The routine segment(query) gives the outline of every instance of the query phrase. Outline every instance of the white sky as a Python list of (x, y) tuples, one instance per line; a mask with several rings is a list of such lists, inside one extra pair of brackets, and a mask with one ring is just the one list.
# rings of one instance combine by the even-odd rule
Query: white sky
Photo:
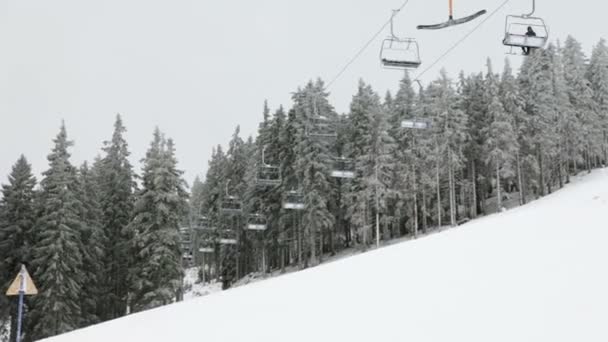
[[(128, 130), (127, 136), (137, 172), (156, 125), (175, 140), (180, 164), (189, 182), (206, 169), (212, 146), (227, 143), (236, 125), (241, 124), (243, 136), (254, 133), (260, 120), (263, 100), (268, 99), (273, 110), (281, 104), (290, 107), (290, 93), (313, 78), (331, 79), (348, 60), (390, 16), (390, 10), (399, 6), (402, 0), (310, 0), (306, 1), (262, 0), (203, 1), (199, 0), (0, 0), (0, 182), (4, 183), (11, 166), (22, 152), (30, 160), (37, 175), (47, 168), (46, 156), (62, 119), (66, 121), (69, 136), (76, 144), (72, 151), (74, 163), (93, 159), (99, 152), (103, 140), (110, 139), (115, 113), (121, 113)], [(537, 14), (544, 17), (551, 30), (552, 38), (563, 39), (570, 33), (581, 41), (588, 52), (601, 36), (608, 38), (608, 27), (605, 23), (608, 4), (598, 0), (560, 1), (539, 0)], [(501, 70), (505, 50), (501, 45), (505, 14), (528, 12), (530, 1), (512, 0), (509, 4), (457, 49), (428, 73), (423, 80), (434, 78), (441, 67), (446, 67), (453, 77), (462, 69), (472, 72), (483, 70), (487, 56), (493, 59), (497, 70)], [(444, 21), (447, 16), (447, 0), (412, 0), (397, 19), (396, 28), (405, 35), (414, 35), (420, 40), (423, 63), (430, 64), (476, 23), (441, 31), (415, 31), (415, 25)], [(331, 88), (331, 100), (339, 112), (345, 112), (361, 77), (382, 93), (396, 89), (402, 73), (380, 69), (378, 59), (379, 39)], [(456, 17), (484, 8), (491, 12), (504, 0), (455, 0)], [(514, 65), (522, 57), (514, 57)]]

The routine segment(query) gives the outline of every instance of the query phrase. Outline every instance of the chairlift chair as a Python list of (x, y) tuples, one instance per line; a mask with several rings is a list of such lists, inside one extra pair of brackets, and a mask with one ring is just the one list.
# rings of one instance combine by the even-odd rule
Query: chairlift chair
[(221, 204), (221, 211), (226, 214), (240, 214), (242, 211), (242, 204), (239, 198), (234, 196), (228, 196), (223, 199), (223, 200)]
[(439, 24), (425, 25), (418, 25), (417, 29), (426, 30), (435, 30), (442, 29), (463, 24), (472, 21), (488, 12), (485, 10), (481, 10), (471, 15), (461, 18), (454, 19), (453, 10), (453, 0), (449, 0), (449, 14), (448, 21)]
[(267, 228), (267, 220), (264, 215), (258, 214), (253, 214), (251, 215), (250, 215), (248, 220), (247, 227), (248, 230), (257, 231), (265, 231)]
[(229, 180), (226, 185), (226, 193), (224, 198), (221, 203), (220, 209), (222, 213), (229, 214), (238, 214), (242, 213), (242, 203), (238, 197), (230, 195), (228, 191), (228, 187), (230, 182)]
[(354, 161), (343, 157), (334, 158), (333, 165), (331, 173), (331, 177), (338, 178), (350, 179), (355, 178), (355, 168)]
[(304, 210), (305, 208), (304, 198), (303, 194), (299, 191), (291, 190), (293, 191), (290, 191), (285, 194), (285, 198), (283, 202), (283, 208), (289, 210)]
[(224, 245), (236, 245), (238, 242), (236, 233), (233, 230), (227, 229), (221, 231), (219, 241), (218, 239), (219, 244)]
[(331, 120), (326, 117), (322, 116), (317, 116), (312, 118), (310, 127), (307, 131), (307, 135), (314, 138), (327, 139), (333, 139), (337, 138), (337, 132), (334, 124)]
[(274, 166), (266, 163), (265, 158), (265, 152), (266, 146), (262, 151), (262, 157), (261, 164), (258, 168), (256, 175), (256, 181), (258, 185), (265, 186), (276, 186), (281, 184), (281, 180), (280, 169), (278, 166)]
[(395, 35), (394, 31), (393, 20), (396, 15), (399, 11), (394, 9), (390, 21), (390, 36), (385, 39), (382, 44), (380, 54), (380, 60), (384, 67), (388, 69), (416, 69), (421, 65), (420, 52), (418, 42), (413, 38), (401, 38)]
[(209, 220), (207, 216), (200, 216), (198, 217), (197, 217), (195, 222), (194, 225), (194, 230), (198, 231), (202, 231), (210, 229), (210, 225)]
[(430, 127), (430, 123), (428, 121), (414, 118), (415, 119), (405, 120), (401, 122), (401, 127), (405, 129), (424, 130), (429, 128)]
[[(529, 14), (515, 15), (510, 15), (506, 16), (505, 25), (505, 35), (503, 40), (503, 44), (511, 48), (511, 54), (513, 54), (513, 48), (531, 48), (535, 49), (544, 47), (548, 41), (549, 35), (549, 31), (547, 26), (542, 18), (533, 16), (536, 9), (535, 0), (532, 0), (532, 10)], [(535, 31), (536, 36), (526, 36), (527, 28), (530, 27)]]

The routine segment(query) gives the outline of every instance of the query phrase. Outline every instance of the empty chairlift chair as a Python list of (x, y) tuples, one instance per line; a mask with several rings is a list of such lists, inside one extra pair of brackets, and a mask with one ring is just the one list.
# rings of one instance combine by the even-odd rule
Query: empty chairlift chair
[(224, 245), (234, 245), (238, 244), (237, 235), (235, 231), (229, 229), (225, 229), (220, 232), (219, 241), (218, 239), (219, 244)]
[(276, 186), (281, 184), (281, 179), (280, 170), (278, 166), (274, 166), (266, 163), (265, 158), (265, 152), (266, 146), (262, 151), (262, 157), (261, 164), (258, 168), (256, 175), (256, 181), (258, 185), (263, 186)]
[(265, 231), (267, 228), (267, 220), (263, 215), (259, 214), (251, 214), (248, 219), (247, 228), (248, 230), (257, 231)]
[(289, 210), (303, 210), (305, 209), (304, 198), (303, 194), (299, 191), (298, 191), (293, 190), (286, 193), (284, 199), (283, 204), (283, 208)]
[(421, 65), (420, 52), (418, 42), (413, 38), (401, 38), (395, 35), (394, 31), (393, 20), (398, 11), (394, 10), (390, 20), (391, 25), (390, 30), (391, 35), (383, 41), (380, 53), (380, 60), (383, 66), (388, 69), (416, 69)]
[(331, 176), (335, 178), (350, 179), (355, 178), (355, 168), (354, 161), (343, 157), (334, 158), (331, 172)]
[(313, 118), (312, 117), (310, 126), (307, 131), (307, 135), (310, 137), (322, 139), (333, 139), (337, 138), (337, 132), (334, 124), (331, 120), (326, 117), (322, 116), (317, 116)]
[(228, 191), (228, 186), (230, 182), (226, 183), (226, 193), (221, 203), (220, 209), (222, 213), (227, 214), (238, 214), (242, 213), (242, 202), (238, 197), (230, 195)]
[[(511, 48), (511, 54), (514, 54), (513, 48), (524, 48), (535, 49), (544, 47), (548, 41), (549, 35), (549, 31), (543, 19), (539, 17), (533, 17), (535, 10), (535, 0), (533, 0), (533, 8), (531, 13), (520, 15), (507, 15), (505, 22), (505, 35), (503, 40), (503, 44)], [(528, 28), (530, 28), (534, 31), (535, 35), (531, 35), (527, 34)]]

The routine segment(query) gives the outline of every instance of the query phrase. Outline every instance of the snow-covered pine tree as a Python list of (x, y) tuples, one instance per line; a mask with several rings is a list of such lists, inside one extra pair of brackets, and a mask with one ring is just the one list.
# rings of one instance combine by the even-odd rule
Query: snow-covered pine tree
[(526, 204), (526, 200), (523, 183), (522, 166), (522, 161), (524, 157), (524, 152), (531, 149), (524, 146), (529, 146), (528, 138), (525, 134), (526, 120), (526, 116), (523, 108), (524, 104), (520, 96), (516, 78), (514, 76), (509, 60), (505, 58), (505, 64), (501, 79), (499, 90), (500, 98), (504, 109), (508, 119), (511, 123), (513, 130), (517, 140), (517, 150), (515, 154), (515, 180), (519, 194), (519, 201), (520, 205)]
[(553, 170), (553, 179), (558, 178), (557, 182), (549, 182), (549, 184), (558, 183), (561, 188), (569, 179), (568, 163), (577, 159), (576, 152), (577, 141), (582, 138), (576, 136), (576, 132), (579, 131), (575, 113), (569, 100), (566, 82), (564, 76), (564, 67), (562, 57), (562, 50), (559, 46), (559, 41), (557, 47), (551, 45), (546, 49), (553, 61), (553, 91), (555, 111), (554, 125), (550, 128), (555, 136), (554, 142), (556, 145), (551, 149), (555, 158), (552, 158)]
[(124, 316), (127, 312), (127, 300), (129, 285), (127, 281), (128, 271), (131, 262), (130, 247), (132, 235), (126, 228), (132, 218), (135, 199), (134, 194), (136, 187), (133, 168), (129, 160), (130, 153), (124, 136), (126, 129), (123, 124), (121, 116), (117, 115), (111, 140), (104, 142), (102, 159), (95, 166), (99, 194), (98, 198), (102, 212), (101, 222), (104, 232), (106, 244), (104, 250), (104, 276), (101, 280), (103, 285), (103, 298), (100, 316), (102, 321)]
[(547, 190), (546, 183), (547, 174), (546, 165), (551, 147), (555, 145), (551, 129), (554, 122), (555, 112), (553, 89), (553, 66), (551, 56), (546, 50), (539, 50), (527, 57), (522, 66), (518, 79), (520, 94), (523, 100), (526, 116), (524, 134), (528, 137), (530, 150), (526, 153), (526, 157), (523, 161), (525, 187), (533, 192), (536, 197), (544, 196)]
[(82, 287), (86, 279), (83, 267), (82, 242), (82, 234), (84, 223), (81, 217), (83, 206), (79, 196), (80, 191), (76, 168), (71, 164), (68, 149), (73, 143), (68, 140), (65, 125), (61, 124), (60, 132), (54, 140), (54, 147), (48, 157), (49, 169), (43, 173), (39, 204), (39, 218), (36, 223), (37, 239), (33, 249), (34, 258), (32, 262), (33, 275), (39, 287), (39, 294), (33, 299), (34, 309), (32, 320), (33, 326), (31, 332), (34, 340), (67, 332), (82, 326)]
[[(421, 156), (419, 150), (419, 141), (427, 132), (420, 132), (416, 129), (408, 129), (401, 127), (401, 123), (406, 120), (413, 121), (419, 120), (415, 107), (416, 95), (409, 75), (407, 72), (400, 82), (400, 87), (395, 97), (390, 104), (385, 102), (385, 107), (390, 113), (389, 122), (391, 127), (390, 133), (395, 145), (392, 156), (394, 164), (391, 187), (394, 191), (394, 227), (392, 237), (399, 237), (403, 232), (401, 228), (405, 217), (412, 217), (413, 227), (412, 231), (416, 234), (419, 228), (418, 216), (418, 174), (421, 169)], [(408, 207), (413, 209), (408, 213)], [(407, 206), (409, 201), (411, 205)]]
[[(32, 260), (32, 253), (35, 243), (35, 234), (33, 229), (36, 218), (36, 213), (34, 204), (36, 180), (32, 173), (31, 166), (22, 154), (14, 165), (8, 178), (8, 184), (3, 184), (1, 189), (2, 195), (0, 202), (0, 261), (0, 278), (2, 282), (0, 288), (5, 291), (18, 272), (21, 264), (29, 265)], [(0, 296), (0, 331), (4, 328), (3, 320), (10, 322), (11, 332), (10, 341), (16, 340), (17, 302), (16, 298), (9, 298), (5, 296)]]
[(380, 98), (371, 87), (360, 80), (357, 94), (353, 98), (349, 117), (351, 127), (349, 141), (346, 148), (351, 158), (355, 161), (357, 172), (357, 178), (352, 181), (348, 197), (348, 216), (359, 238), (359, 242), (365, 246), (371, 243), (371, 239), (374, 234), (377, 221), (381, 213), (386, 213), (387, 205), (387, 200), (390, 196), (389, 190), (392, 182), (394, 142), (389, 132), (388, 116), (381, 103)]
[(304, 194), (306, 208), (302, 213), (303, 233), (304, 237), (303, 244), (306, 251), (305, 267), (317, 265), (319, 256), (318, 239), (327, 231), (333, 228), (334, 218), (328, 208), (328, 201), (331, 197), (331, 185), (329, 168), (328, 164), (331, 160), (332, 140), (312, 135), (315, 128), (315, 120), (325, 121), (330, 125), (335, 125), (337, 115), (327, 99), (328, 95), (324, 90), (324, 82), (318, 79), (315, 83), (309, 82), (304, 89), (299, 90), (293, 95), (294, 107), (297, 125), (296, 136), (297, 142), (295, 154), (296, 177), (301, 181), (302, 190)]
[[(301, 182), (298, 178), (295, 165), (296, 157), (296, 147), (298, 143), (298, 122), (295, 109), (288, 110), (288, 112), (285, 124), (279, 135), (279, 143), (278, 154), (280, 162), (280, 169), (282, 180), (280, 190), (282, 194), (281, 198), (281, 202), (285, 199), (285, 195), (290, 191), (296, 191), (301, 190)], [(295, 210), (287, 210), (281, 207), (279, 217), (279, 222), (278, 243), (281, 249), (279, 257), (279, 265), (284, 272), (286, 263), (290, 263), (293, 259), (297, 258), (298, 264), (302, 264), (302, 257), (300, 239), (300, 213)]]
[(568, 95), (581, 129), (580, 134), (581, 144), (578, 148), (580, 154), (583, 158), (585, 167), (589, 172), (596, 163), (597, 156), (601, 155), (601, 142), (602, 142), (600, 121), (595, 106), (593, 99), (593, 92), (586, 77), (587, 71), (586, 59), (580, 43), (570, 35), (566, 40), (563, 47), (564, 77), (566, 82)]
[(489, 126), (487, 112), (487, 100), (485, 94), (485, 82), (482, 74), (480, 73), (466, 77), (461, 72), (459, 89), (461, 98), (461, 108), (466, 114), (468, 118), (467, 132), (470, 138), (464, 147), (464, 152), (467, 159), (467, 182), (469, 186), (470, 207), (469, 212), (470, 217), (475, 218), (477, 215), (486, 211), (485, 205), (488, 191), (487, 192), (488, 185), (487, 168), (483, 159), (482, 152), (486, 142), (487, 137), (484, 133), (484, 129)]
[(595, 101), (601, 128), (602, 142), (601, 152), (602, 156), (602, 163), (607, 166), (608, 162), (608, 47), (605, 39), (601, 39), (597, 45), (593, 49), (587, 73), (587, 77), (590, 82), (590, 86), (593, 93), (593, 98)]
[[(435, 155), (437, 163), (437, 189), (438, 197), (440, 197), (440, 181), (443, 168), (448, 181), (448, 206), (450, 209), (450, 221), (451, 225), (456, 225), (458, 213), (456, 199), (456, 191), (457, 183), (456, 174), (461, 171), (464, 165), (464, 143), (469, 138), (466, 130), (467, 124), (467, 118), (461, 108), (458, 95), (452, 85), (452, 81), (448, 76), (446, 71), (442, 70), (439, 78), (431, 83), (428, 91), (429, 105), (428, 109), (433, 122), (434, 132), (436, 136), (436, 148)], [(441, 201), (437, 200), (438, 209), (441, 205)]]
[(178, 170), (175, 155), (174, 145), (171, 139), (167, 140), (157, 128), (154, 133), (154, 139), (143, 161), (142, 184), (135, 207), (134, 217), (128, 228), (135, 234), (132, 247), (135, 255), (135, 261), (129, 273), (133, 289), (129, 306), (134, 313), (174, 302), (179, 296), (181, 290), (183, 274), (181, 258), (179, 227), (180, 216), (186, 209), (186, 193), (184, 189), (185, 182), (181, 178), (182, 172)]
[(81, 235), (83, 250), (82, 248), (83, 276), (83, 286), (80, 294), (81, 298), (82, 319), (81, 327), (99, 323), (101, 314), (100, 310), (103, 306), (104, 298), (103, 278), (105, 277), (104, 258), (105, 247), (107, 243), (105, 240), (106, 237), (101, 224), (102, 212), (99, 200), (99, 187), (97, 182), (98, 178), (95, 172), (99, 171), (100, 160), (98, 159), (95, 164), (96, 166), (91, 169), (86, 162), (80, 167), (78, 178), (80, 189), (79, 195), (82, 203), (82, 209), (81, 218), (83, 223)]
[(502, 207), (502, 193), (503, 185), (502, 180), (507, 177), (512, 177), (514, 173), (513, 168), (515, 161), (518, 148), (517, 137), (512, 126), (512, 120), (506, 112), (501, 101), (499, 91), (499, 80), (494, 75), (492, 68), (491, 61), (488, 59), (487, 65), (488, 71), (486, 79), (486, 92), (489, 102), (487, 112), (490, 122), (490, 124), (484, 132), (486, 136), (485, 153), (486, 159), (486, 163), (495, 170), (496, 181), (495, 185), (497, 200), (497, 211), (500, 211)]

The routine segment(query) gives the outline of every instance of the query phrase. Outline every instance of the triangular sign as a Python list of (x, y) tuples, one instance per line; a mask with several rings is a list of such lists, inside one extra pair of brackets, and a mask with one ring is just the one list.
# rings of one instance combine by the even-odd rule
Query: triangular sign
[(22, 265), (21, 270), (17, 276), (8, 289), (6, 293), (7, 296), (17, 296), (21, 291), (26, 295), (35, 295), (39, 293), (34, 283), (26, 269), (24, 265)]

